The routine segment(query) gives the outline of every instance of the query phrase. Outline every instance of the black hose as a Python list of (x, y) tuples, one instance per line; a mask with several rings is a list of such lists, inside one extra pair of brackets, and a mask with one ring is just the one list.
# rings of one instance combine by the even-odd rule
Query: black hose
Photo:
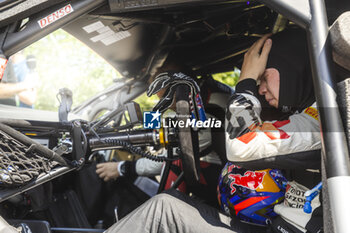
[(108, 139), (101, 139), (101, 142), (108, 146), (121, 146), (128, 151), (134, 154), (137, 154), (145, 158), (158, 162), (173, 161), (180, 159), (179, 156), (178, 156), (171, 158), (163, 157), (159, 157), (148, 152), (144, 151), (138, 147), (135, 146), (125, 141), (123, 141), (116, 139), (112, 139), (106, 138)]

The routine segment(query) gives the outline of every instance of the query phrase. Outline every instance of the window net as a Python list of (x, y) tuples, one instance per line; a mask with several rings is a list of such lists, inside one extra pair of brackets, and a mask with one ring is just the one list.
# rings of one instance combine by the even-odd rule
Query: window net
[(29, 147), (12, 137), (6, 133), (0, 130), (0, 187), (5, 187), (18, 186), (23, 185), (38, 177), (42, 173), (46, 173), (50, 171), (54, 164), (48, 159), (41, 156), (34, 150), (34, 145), (29, 146)]

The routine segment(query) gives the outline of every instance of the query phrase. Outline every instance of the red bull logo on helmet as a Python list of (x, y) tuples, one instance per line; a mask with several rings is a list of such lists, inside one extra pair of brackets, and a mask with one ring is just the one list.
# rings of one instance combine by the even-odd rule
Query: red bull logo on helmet
[(235, 189), (234, 185), (240, 186), (251, 190), (256, 190), (262, 182), (266, 172), (250, 171), (246, 171), (243, 176), (240, 174), (229, 174), (228, 178), (233, 179), (233, 181), (230, 185), (231, 191), (231, 195), (235, 193), (236, 191), (236, 187)]

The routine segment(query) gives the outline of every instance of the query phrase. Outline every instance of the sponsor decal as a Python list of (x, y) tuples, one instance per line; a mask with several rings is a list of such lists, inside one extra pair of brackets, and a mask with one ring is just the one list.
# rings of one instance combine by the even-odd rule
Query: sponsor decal
[(285, 233), (289, 233), (289, 231), (288, 231), (281, 226), (279, 225), (278, 224), (277, 228), (280, 232)]
[(276, 178), (284, 178), (280, 171), (276, 170), (270, 170), (270, 172), (269, 172), (271, 176), (271, 177)]
[(286, 139), (290, 138), (290, 135), (289, 135), (284, 131), (278, 128), (285, 126), (283, 125), (290, 124), (290, 120), (286, 120), (284, 121), (278, 121), (274, 123), (264, 123), (261, 125), (257, 127), (255, 126), (257, 125), (253, 124), (248, 127), (252, 132), (249, 132), (237, 138), (237, 140), (238, 140), (246, 144), (250, 143), (259, 134), (264, 133), (266, 136), (272, 140), (281, 139)]
[(0, 82), (2, 79), (6, 68), (7, 62), (8, 60), (5, 58), (1, 58), (0, 56)]
[[(87, 25), (82, 28), (85, 32), (89, 34), (93, 32), (92, 37), (89, 39), (94, 43), (101, 42), (106, 46), (108, 46), (114, 43), (129, 37), (132, 35), (129, 31), (122, 31), (116, 32), (115, 30), (117, 29), (113, 29), (109, 26), (104, 25), (101, 21), (98, 21)], [(94, 31), (95, 32), (97, 33), (93, 33)]]
[(73, 7), (69, 4), (65, 6), (52, 13), (45, 17), (39, 20), (38, 23), (41, 28), (43, 28), (58, 20), (71, 13), (74, 11)]
[(318, 120), (318, 113), (317, 109), (316, 109), (312, 107), (308, 107), (304, 112), (308, 115), (312, 117), (317, 120)]
[(241, 167), (233, 164), (228, 167), (228, 171), (226, 172), (230, 173), (234, 168), (236, 168), (240, 169)]
[(294, 208), (303, 208), (306, 201), (305, 193), (307, 190), (306, 188), (296, 184), (293, 182), (289, 182), (286, 188), (285, 198), (284, 203), (285, 205)]
[(257, 135), (257, 132), (249, 132), (237, 138), (237, 140), (238, 140), (246, 144), (247, 144), (253, 140)]
[(158, 112), (160, 111), (153, 112), (155, 111), (147, 111), (143, 113), (143, 125), (145, 129), (159, 129), (161, 126), (161, 113)]
[(246, 171), (243, 176), (240, 174), (230, 174), (227, 176), (231, 179), (233, 179), (233, 183), (232, 181), (230, 186), (231, 190), (231, 195), (235, 193), (236, 191), (236, 187), (235, 189), (234, 185), (240, 186), (251, 190), (256, 190), (262, 182), (266, 172)]

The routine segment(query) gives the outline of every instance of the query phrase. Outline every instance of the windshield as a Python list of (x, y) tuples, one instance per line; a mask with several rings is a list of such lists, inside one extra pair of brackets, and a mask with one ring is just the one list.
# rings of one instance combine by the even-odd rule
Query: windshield
[(61, 88), (67, 88), (71, 90), (73, 94), (73, 108), (89, 98), (102, 91), (113, 83), (113, 79), (120, 78), (119, 73), (103, 59), (78, 40), (62, 30), (54, 32), (14, 55), (10, 59), (2, 82), (0, 88), (5, 89), (0, 99), (0, 103), (14, 106), (38, 109), (43, 110), (58, 111), (59, 102), (56, 96)]

